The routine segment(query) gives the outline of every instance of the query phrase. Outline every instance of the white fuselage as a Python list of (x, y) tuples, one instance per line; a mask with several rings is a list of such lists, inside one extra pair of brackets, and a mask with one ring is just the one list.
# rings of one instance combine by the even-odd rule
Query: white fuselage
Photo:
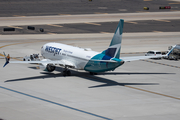
[(90, 59), (94, 56), (100, 53), (98, 52), (92, 51), (88, 51), (85, 49), (81, 48), (68, 45), (57, 43), (48, 43), (44, 45), (43, 45), (41, 49), (41, 54), (45, 59), (56, 60), (60, 60), (64, 62), (73, 66), (75, 66), (76, 69), (84, 69), (85, 66)]

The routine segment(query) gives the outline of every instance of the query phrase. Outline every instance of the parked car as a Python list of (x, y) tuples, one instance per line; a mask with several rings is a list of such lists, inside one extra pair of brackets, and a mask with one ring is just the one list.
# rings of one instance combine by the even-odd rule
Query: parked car
[(158, 51), (152, 50), (150, 51), (149, 51), (144, 55), (147, 56), (160, 56), (156, 58), (152, 58), (154, 59), (161, 59), (162, 56), (162, 52)]

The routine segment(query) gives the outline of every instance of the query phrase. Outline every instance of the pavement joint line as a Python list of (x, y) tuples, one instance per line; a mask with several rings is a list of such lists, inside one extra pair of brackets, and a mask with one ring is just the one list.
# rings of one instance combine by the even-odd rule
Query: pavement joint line
[(167, 64), (160, 63), (147, 60), (140, 60), (143, 61), (150, 62), (151, 63), (158, 64), (171, 67), (178, 68), (180, 68), (180, 67)]
[(62, 27), (64, 26), (53, 24), (48, 24), (46, 25), (57, 27)]
[(65, 105), (64, 105), (60, 103), (59, 103), (49, 100), (42, 98), (32, 95), (25, 93), (15, 90), (1, 86), (0, 87), (0, 88), (13, 92), (23, 95), (33, 98), (46, 102), (60, 106), (66, 108), (76, 111), (90, 115), (100, 118), (107, 120), (112, 120), (112, 119), (98, 115), (90, 112), (87, 112), (83, 110), (72, 107)]
[(88, 24), (100, 26), (102, 24), (93, 23), (89, 22), (85, 22), (85, 24)]
[(138, 90), (146, 92), (151, 93), (158, 95), (160, 95), (166, 97), (172, 98), (175, 99), (180, 100), (180, 98), (171, 96), (170, 95), (166, 95), (164, 94), (151, 91), (142, 89), (140, 88), (133, 87), (131, 86), (125, 85), (125, 87), (126, 87)]

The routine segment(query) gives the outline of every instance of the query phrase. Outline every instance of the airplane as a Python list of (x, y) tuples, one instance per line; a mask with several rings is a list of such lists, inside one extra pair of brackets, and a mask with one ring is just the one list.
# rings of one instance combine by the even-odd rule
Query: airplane
[(117, 27), (113, 37), (109, 46), (107, 49), (101, 52), (91, 51), (93, 50), (85, 49), (81, 48), (54, 42), (48, 43), (42, 46), (41, 49), (41, 55), (45, 58), (40, 61), (10, 61), (10, 55), (6, 56), (5, 52), (4, 54), (6, 61), (3, 67), (4, 67), (9, 63), (38, 63), (40, 68), (41, 69), (45, 71), (51, 72), (55, 70), (56, 69), (56, 65), (59, 65), (64, 68), (63, 72), (63, 76), (70, 76), (71, 74), (69, 68), (80, 70), (84, 70), (90, 72), (91, 75), (95, 75), (99, 72), (113, 71), (118, 67), (122, 65), (126, 62), (144, 59), (152, 58), (156, 58), (158, 56), (142, 56), (124, 57), (120, 57), (121, 44), (123, 31), (124, 21), (125, 20), (121, 19), (120, 20)]

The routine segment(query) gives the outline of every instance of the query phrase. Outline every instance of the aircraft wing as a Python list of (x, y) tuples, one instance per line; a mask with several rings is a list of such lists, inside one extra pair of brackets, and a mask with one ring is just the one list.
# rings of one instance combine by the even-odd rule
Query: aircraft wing
[(48, 64), (59, 65), (64, 66), (75, 67), (73, 64), (65, 60), (51, 60), (45, 59), (47, 60), (43, 59), (46, 61), (41, 60), (43, 61), (9, 61), (9, 63), (24, 63), (28, 64), (26, 63), (33, 64)]
[(114, 63), (118, 61), (110, 60), (102, 60), (92, 59), (88, 61), (90, 61), (97, 62), (95, 61), (100, 62), (105, 62)]
[(163, 56), (139, 56), (125, 57), (121, 57), (122, 60), (126, 62), (128, 62), (138, 60), (146, 59), (153, 58), (157, 58), (165, 56), (166, 55), (161, 55)]
[(77, 67), (72, 63), (66, 60), (54, 60), (44, 59), (40, 61), (10, 61), (10, 57), (9, 53), (7, 57), (5, 53), (4, 54), (6, 61), (3, 67), (4, 67), (8, 64), (11, 63), (24, 63), (28, 64), (26, 63), (33, 64), (41, 64), (45, 65), (50, 64), (56, 65), (67, 66), (73, 68)]
[(59, 61), (9, 61), (9, 63), (23, 63), (36, 64), (36, 63), (39, 64), (58, 64), (62, 62)]

